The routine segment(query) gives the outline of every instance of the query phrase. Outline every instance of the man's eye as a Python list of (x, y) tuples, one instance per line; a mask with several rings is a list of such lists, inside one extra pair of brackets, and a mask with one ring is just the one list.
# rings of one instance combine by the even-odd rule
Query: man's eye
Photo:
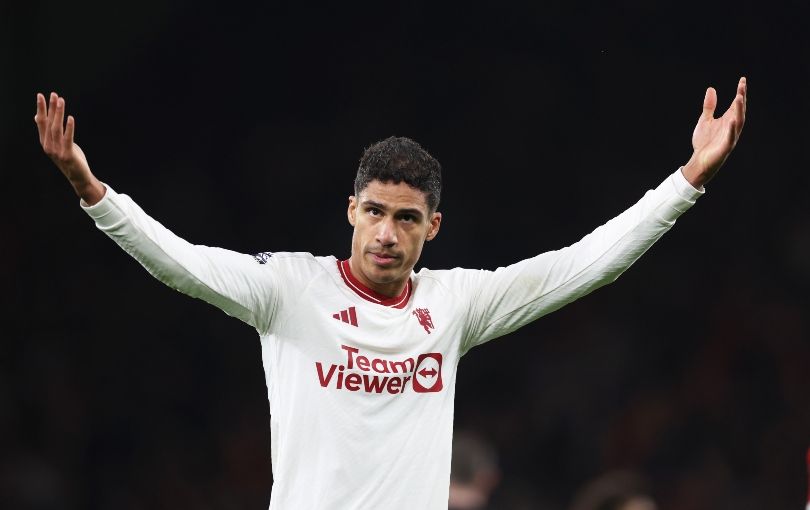
[(381, 214), (381, 211), (378, 209), (374, 208), (370, 208), (368, 211), (369, 214), (373, 216), (377, 216)]
[(407, 222), (413, 222), (415, 221), (415, 217), (411, 215), (403, 215), (402, 217), (401, 215), (401, 220)]

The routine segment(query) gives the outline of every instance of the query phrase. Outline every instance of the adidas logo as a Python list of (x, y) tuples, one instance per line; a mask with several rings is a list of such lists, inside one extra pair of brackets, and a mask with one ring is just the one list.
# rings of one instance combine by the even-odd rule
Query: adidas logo
[(355, 307), (351, 306), (347, 310), (343, 310), (338, 313), (333, 314), (333, 318), (356, 327), (358, 326), (356, 311)]

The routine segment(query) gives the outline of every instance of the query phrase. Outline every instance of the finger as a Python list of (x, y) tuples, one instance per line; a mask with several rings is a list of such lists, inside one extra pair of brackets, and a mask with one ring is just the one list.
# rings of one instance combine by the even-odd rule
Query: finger
[(49, 103), (47, 106), (47, 121), (49, 128), (53, 121), (53, 116), (55, 115), (56, 107), (58, 96), (55, 92), (51, 92), (49, 99)]
[(734, 125), (737, 129), (737, 138), (739, 138), (741, 133), (742, 133), (742, 129), (745, 124), (745, 96), (738, 96), (737, 103), (737, 116), (734, 120)]
[(75, 126), (75, 120), (73, 116), (69, 115), (67, 119), (67, 123), (65, 133), (65, 145), (68, 150), (72, 148), (74, 136)]
[(46, 131), (47, 120), (46, 106), (46, 102), (44, 97), (41, 93), (37, 93), (36, 101), (37, 103), (37, 111), (34, 120), (37, 125), (40, 143), (43, 144)]
[(738, 136), (738, 128), (739, 124), (736, 120), (732, 120), (729, 127), (728, 134), (728, 140), (729, 146), (732, 150), (735, 147)]
[(63, 135), (64, 116), (65, 104), (64, 98), (57, 98), (56, 108), (51, 126), (51, 138), (57, 143), (57, 147), (61, 144)]
[(44, 136), (43, 145), (48, 145), (52, 143), (51, 127), (53, 123), (53, 118), (55, 114), (56, 108), (56, 104), (58, 97), (54, 92), (51, 92), (49, 98), (48, 104), (46, 106), (45, 131)]
[(46, 104), (44, 96), (40, 93), (37, 93), (36, 98), (36, 110), (35, 121), (39, 122), (39, 120), (46, 118), (47, 113), (46, 112)]
[(743, 75), (738, 82), (737, 94), (735, 98), (735, 110), (737, 119), (736, 126), (737, 137), (742, 131), (745, 122), (747, 98), (747, 80)]
[(702, 117), (708, 120), (712, 119), (716, 105), (717, 100), (716, 96), (716, 92), (714, 88), (708, 87), (704, 97)]
[(739, 94), (735, 99), (736, 123), (738, 129), (740, 132), (745, 121), (745, 109), (744, 102), (745, 104), (745, 99), (743, 95)]

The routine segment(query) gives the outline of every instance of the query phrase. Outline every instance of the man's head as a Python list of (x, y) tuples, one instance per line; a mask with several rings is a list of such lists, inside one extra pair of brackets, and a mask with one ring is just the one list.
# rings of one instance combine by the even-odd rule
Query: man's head
[(403, 137), (391, 137), (367, 148), (362, 156), (355, 181), (355, 195), (349, 198), (348, 219), (354, 229), (352, 244), (351, 268), (356, 277), (367, 286), (380, 293), (393, 296), (401, 291), (420, 255), (424, 242), (433, 239), (438, 232), (442, 215), (436, 211), (441, 193), (441, 165), (414, 141)]
[(435, 159), (416, 142), (406, 137), (390, 137), (368, 147), (361, 158), (354, 185), (355, 196), (359, 196), (369, 183), (375, 180), (385, 183), (390, 182), (396, 184), (403, 182), (424, 193), (429, 212), (435, 212), (439, 205), (442, 183), (440, 163)]

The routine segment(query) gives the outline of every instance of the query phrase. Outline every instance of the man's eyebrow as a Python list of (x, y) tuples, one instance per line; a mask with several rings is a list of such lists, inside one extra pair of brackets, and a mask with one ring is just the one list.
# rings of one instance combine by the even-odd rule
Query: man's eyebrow
[(362, 205), (365, 207), (373, 207), (382, 210), (387, 210), (387, 208), (384, 204), (370, 200), (367, 199), (362, 201)]
[[(362, 206), (368, 208), (370, 207), (378, 209), (382, 211), (388, 211), (389, 209), (387, 206), (381, 203), (366, 199), (362, 201)], [(413, 215), (419, 217), (423, 217), (423, 212), (416, 208), (405, 208), (396, 210), (396, 214), (400, 215), (407, 214)]]

